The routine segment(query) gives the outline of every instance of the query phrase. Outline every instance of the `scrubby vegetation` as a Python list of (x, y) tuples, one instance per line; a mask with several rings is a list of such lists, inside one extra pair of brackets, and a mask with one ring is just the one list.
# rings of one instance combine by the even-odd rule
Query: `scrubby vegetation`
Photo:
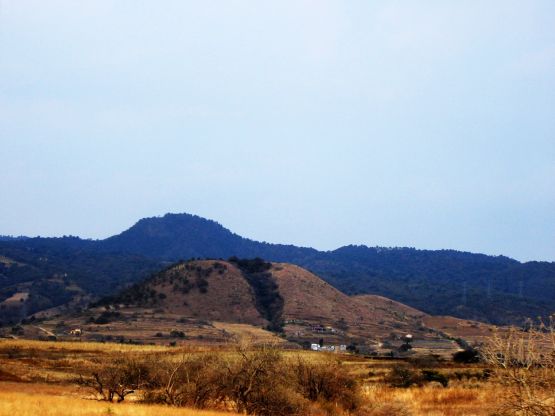
[(353, 411), (359, 408), (362, 401), (359, 383), (339, 361), (331, 359), (317, 363), (307, 361), (301, 358), (286, 361), (282, 352), (271, 347), (255, 350), (241, 349), (234, 353), (223, 355), (213, 353), (197, 354), (184, 354), (177, 360), (156, 354), (140, 359), (132, 355), (118, 355), (107, 362), (96, 363), (88, 375), (79, 377), (77, 383), (93, 392), (99, 399), (111, 402), (115, 399), (120, 403), (130, 393), (137, 393), (143, 402), (176, 406), (233, 410), (239, 413), (262, 416), (301, 415), (317, 408), (326, 409), (333, 407), (338, 411)]
[(89, 376), (80, 375), (76, 383), (82, 387), (90, 388), (97, 396), (103, 400), (111, 402), (117, 397), (117, 402), (124, 401), (126, 396), (133, 393), (137, 390), (146, 388), (152, 383), (151, 378), (152, 366), (143, 361), (133, 357), (121, 355), (107, 362), (97, 362), (91, 372)]
[[(331, 354), (303, 351), (283, 351), (272, 348), (225, 348), (194, 346), (171, 347), (109, 343), (0, 340), (0, 416), (43, 414), (47, 416), (86, 415), (191, 415), (241, 412), (257, 415), (358, 416), (439, 416), (552, 415), (554, 409), (549, 397), (553, 390), (545, 377), (554, 372), (551, 367), (540, 367), (539, 363), (527, 368), (513, 358), (506, 362), (518, 365), (506, 372), (497, 364), (491, 365), (424, 359), (407, 361), (370, 359), (348, 354)], [(541, 401), (543, 407), (523, 408), (530, 403), (526, 397), (517, 402), (512, 401), (513, 394), (519, 391), (511, 374), (524, 374), (527, 385), (534, 386), (531, 397)], [(399, 373), (396, 366), (409, 371), (401, 374), (410, 382), (397, 387), (391, 385), (391, 374)], [(444, 388), (438, 376), (448, 378), (448, 383)], [(511, 335), (500, 333), (505, 345)], [(552, 352), (544, 347), (542, 357)], [(80, 389), (71, 387), (76, 382)], [(512, 407), (515, 402), (520, 408)]]
[(216, 271), (221, 274), (225, 271), (226, 267), (223, 263), (218, 262), (214, 262), (212, 267), (203, 267), (192, 262), (181, 261), (174, 264), (169, 265), (159, 272), (153, 274), (143, 281), (134, 284), (113, 296), (106, 296), (89, 306), (103, 306), (117, 304), (140, 306), (146, 307), (159, 305), (160, 301), (166, 298), (166, 294), (156, 290), (153, 286), (160, 285), (167, 285), (171, 286), (172, 291), (186, 295), (192, 290), (196, 289), (202, 294), (207, 293), (209, 284), (207, 279), (212, 273)]
[(526, 332), (518, 331), (514, 328), (506, 332), (496, 332), (488, 341), (482, 351), (482, 356), (495, 370), (495, 380), (505, 387), (505, 400), (499, 407), (498, 411), (502, 414), (512, 414), (528, 416), (553, 416), (555, 412), (555, 316), (552, 316), (548, 324), (541, 322), (529, 326)]

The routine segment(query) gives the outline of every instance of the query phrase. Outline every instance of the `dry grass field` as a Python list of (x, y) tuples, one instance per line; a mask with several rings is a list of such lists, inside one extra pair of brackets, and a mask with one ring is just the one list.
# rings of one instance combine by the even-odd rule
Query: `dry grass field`
[(214, 416), (229, 415), (230, 413), (189, 409), (179, 409), (166, 406), (129, 403), (113, 404), (69, 396), (61, 396), (52, 394), (35, 392), (26, 392), (25, 386), (18, 386), (24, 391), (4, 391), (4, 385), (0, 384), (0, 416), (34, 416), (38, 415), (45, 416)]
[[(176, 358), (184, 354), (204, 354), (211, 348), (191, 347), (141, 346), (106, 343), (82, 342), (59, 342), (12, 340), (0, 340), (0, 416), (29, 415), (130, 415), (134, 416), (197, 415), (210, 415), (231, 414), (137, 403), (133, 393), (121, 404), (95, 400), (90, 392), (78, 387), (74, 382), (79, 374), (86, 373), (93, 362), (106, 359), (114, 354), (145, 355), (157, 354)], [(480, 380), (475, 376), (483, 369), (475, 365), (467, 366), (443, 363), (433, 369), (449, 376), (449, 386), (444, 388), (437, 383), (431, 383), (418, 387), (400, 388), (392, 387), (384, 382), (393, 367), (402, 363), (396, 361), (366, 359), (359, 356), (300, 351), (288, 351), (283, 354), (286, 361), (294, 362), (300, 358), (316, 365), (326, 366), (331, 360), (339, 360), (349, 373), (358, 380), (362, 387), (363, 406), (352, 414), (358, 416), (430, 416), (448, 416), (489, 415), (503, 397), (502, 388), (491, 382)], [(327, 413), (316, 411), (310, 415), (351, 414), (327, 408)], [(224, 356), (236, 353), (232, 351), (221, 348), (216, 353)], [(457, 380), (453, 375), (469, 373)]]
[(442, 416), (481, 416), (492, 415), (494, 410), (503, 398), (502, 389), (491, 384), (486, 385), (470, 387), (456, 385), (441, 389), (436, 386), (424, 387), (413, 387), (406, 389), (393, 388), (381, 385), (368, 386), (366, 390), (366, 396), (376, 409), (382, 409), (380, 414), (387, 415)]
[[(228, 412), (202, 411), (191, 409), (182, 409), (165, 406), (156, 406), (133, 403), (109, 403), (92, 400), (77, 389), (69, 390), (55, 386), (31, 383), (14, 383), (0, 382), (0, 416), (33, 416), (39, 414), (45, 416), (78, 416), (97, 416), (119, 415), (142, 416), (181, 416), (204, 416), (232, 414)], [(369, 402), (370, 414), (387, 416), (402, 415), (427, 416), (452, 416), (489, 415), (500, 399), (500, 389), (492, 386), (478, 388), (450, 387), (443, 389), (431, 387), (402, 389), (376, 385), (366, 386), (364, 393)]]

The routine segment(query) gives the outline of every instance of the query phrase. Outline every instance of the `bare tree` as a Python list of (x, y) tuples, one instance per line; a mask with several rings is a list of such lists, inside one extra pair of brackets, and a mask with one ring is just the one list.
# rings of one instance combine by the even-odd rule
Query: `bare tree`
[(274, 346), (254, 347), (250, 344), (243, 344), (237, 351), (223, 354), (209, 353), (185, 354), (179, 357), (169, 354), (151, 354), (141, 357), (137, 355), (112, 355), (112, 359), (97, 362), (88, 375), (80, 377), (79, 384), (92, 390), (101, 400), (122, 402), (129, 394), (140, 393), (140, 398), (145, 402), (201, 408), (223, 408), (245, 414), (262, 416), (305, 415), (309, 408), (327, 407), (352, 411), (359, 407), (359, 396), (358, 383), (336, 359), (323, 363), (309, 363), (300, 359), (296, 362), (285, 359), (282, 352)]
[(221, 393), (234, 405), (236, 412), (264, 416), (275, 416), (303, 414), (306, 401), (299, 392), (295, 391), (296, 383), (291, 377), (291, 373), (284, 362), (281, 352), (274, 346), (266, 346), (255, 349), (249, 349), (247, 345), (242, 345), (238, 350), (236, 355), (228, 357), (224, 363), (225, 375), (221, 380)]
[(555, 412), (555, 326), (553, 316), (547, 325), (541, 321), (537, 324), (530, 324), (525, 331), (512, 328), (503, 332), (498, 331), (486, 342), (481, 352), (483, 358), (495, 368), (498, 379), (506, 388), (507, 394), (501, 409), (501, 413), (528, 416), (553, 416)]
[(81, 375), (77, 381), (80, 386), (90, 389), (95, 392), (100, 399), (112, 402), (116, 398), (118, 402), (124, 401), (125, 397), (145, 387), (149, 381), (149, 366), (145, 361), (132, 357), (120, 355), (116, 357), (107, 363), (102, 363), (92, 370), (89, 375), (85, 376)]
[(156, 368), (152, 374), (153, 388), (145, 397), (146, 401), (163, 403), (176, 406), (189, 406), (197, 408), (203, 408), (220, 401), (219, 386), (222, 374), (221, 359), (215, 354), (184, 354), (177, 360), (165, 359), (161, 358), (157, 361)]
[(346, 368), (340, 361), (335, 358), (328, 357), (325, 361), (319, 364), (310, 363), (301, 357), (298, 357), (296, 363), (291, 366), (299, 389), (305, 398), (313, 402), (319, 401), (323, 401), (341, 405), (345, 410), (354, 410), (359, 404), (359, 386), (355, 379), (348, 373)]

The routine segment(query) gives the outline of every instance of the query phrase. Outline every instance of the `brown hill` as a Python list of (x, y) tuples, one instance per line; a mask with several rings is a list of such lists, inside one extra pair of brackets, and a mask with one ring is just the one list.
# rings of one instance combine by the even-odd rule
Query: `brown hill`
[(155, 277), (125, 292), (111, 302), (126, 305), (152, 307), (189, 318), (259, 325), (267, 325), (274, 321), (289, 323), (293, 321), (323, 326), (364, 327), (394, 325), (401, 326), (407, 322), (413, 323), (427, 315), (403, 304), (379, 296), (367, 295), (350, 297), (339, 291), (312, 273), (300, 267), (284, 263), (249, 263), (243, 264), (231, 262), (204, 260), (178, 264), (162, 272)]
[(194, 320), (213, 322), (242, 323), (283, 331), (289, 339), (299, 342), (313, 341), (322, 338), (327, 342), (339, 343), (377, 341), (386, 337), (397, 340), (407, 333), (428, 336), (428, 330), (422, 326), (422, 319), (426, 314), (404, 305), (379, 296), (367, 295), (350, 297), (339, 291), (312, 273), (300, 267), (285, 263), (266, 263), (262, 261), (240, 261), (233, 262), (204, 260), (178, 264), (160, 273), (155, 277), (122, 293), (119, 297), (110, 300), (109, 304), (132, 307), (153, 308), (160, 312)]
[[(139, 294), (143, 291), (153, 291), (155, 298), (151, 298), (147, 301), (134, 302), (138, 306), (155, 306), (163, 309), (167, 312), (189, 318), (201, 319), (207, 321), (222, 321), (238, 323), (245, 323), (261, 326), (266, 323), (255, 307), (255, 297), (248, 283), (239, 269), (231, 263), (218, 261), (195, 261), (179, 264), (164, 271), (144, 285), (139, 286)], [(133, 291), (124, 293), (124, 297), (129, 294), (133, 297)], [(129, 303), (133, 305), (132, 298)]]
[(302, 267), (284, 263), (267, 263), (261, 260), (235, 260), (233, 261), (209, 260), (183, 262), (169, 267), (151, 278), (124, 291), (115, 297), (105, 299), (94, 308), (74, 317), (62, 316), (40, 324), (58, 335), (67, 336), (71, 329), (81, 328), (86, 337), (93, 339), (124, 339), (145, 342), (181, 342), (185, 340), (215, 343), (234, 341), (243, 336), (283, 342), (275, 333), (282, 332), (287, 340), (300, 344), (313, 343), (320, 340), (329, 345), (357, 343), (376, 350), (385, 345), (394, 349), (400, 345), (403, 336), (410, 333), (417, 341), (442, 343), (440, 347), (450, 351), (457, 348), (453, 343), (442, 338), (438, 331), (430, 330), (423, 322), (427, 315), (413, 308), (380, 296), (366, 295), (349, 297)]
[(312, 273), (300, 267), (289, 264), (280, 263), (273, 265), (271, 271), (277, 282), (284, 301), (283, 319), (290, 323), (307, 323), (335, 329), (339, 332), (367, 338), (375, 338), (394, 333), (402, 334), (408, 332), (417, 332), (419, 322), (426, 314), (402, 304), (380, 296), (364, 295), (350, 297), (339, 291)]
[(285, 300), (284, 315), (286, 319), (300, 319), (331, 322), (338, 321), (342, 319), (349, 323), (370, 322), (387, 319), (394, 321), (407, 318), (421, 318), (427, 315), (422, 312), (401, 303), (376, 295), (347, 296), (312, 273), (300, 267), (284, 263), (273, 264), (271, 271), (278, 283), (280, 292)]

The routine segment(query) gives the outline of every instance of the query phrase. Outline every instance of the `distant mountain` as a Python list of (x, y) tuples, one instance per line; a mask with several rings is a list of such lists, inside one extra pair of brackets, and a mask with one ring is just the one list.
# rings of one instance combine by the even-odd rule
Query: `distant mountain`
[[(373, 294), (385, 296), (434, 315), (448, 315), (496, 323), (522, 323), (526, 317), (546, 316), (555, 312), (555, 262), (521, 262), (502, 256), (492, 256), (448, 250), (417, 250), (413, 248), (391, 248), (356, 246), (346, 246), (333, 251), (324, 252), (309, 248), (259, 242), (241, 237), (213, 221), (189, 214), (167, 214), (163, 216), (143, 219), (121, 234), (99, 241), (82, 240), (72, 237), (57, 239), (36, 238), (17, 241), (0, 241), (0, 254), (20, 262), (33, 265), (45, 279), (54, 272), (61, 273), (71, 269), (70, 277), (76, 275), (80, 284), (94, 295), (103, 295), (144, 277), (148, 271), (167, 262), (197, 258), (227, 259), (232, 256), (247, 258), (261, 257), (270, 261), (292, 263), (309, 269), (346, 294)], [(15, 291), (14, 280), (20, 280), (19, 273), (12, 271), (8, 274), (0, 268), (0, 289), (8, 287)], [(43, 267), (38, 260), (45, 252), (55, 261), (56, 267)], [(103, 272), (95, 274), (95, 267)]]
[(259, 242), (245, 238), (233, 233), (218, 223), (198, 216), (187, 214), (167, 214), (162, 217), (155, 217), (142, 219), (129, 229), (117, 235), (98, 242), (98, 250), (138, 254), (148, 257), (158, 258), (172, 261), (180, 259), (198, 258), (226, 258), (231, 256), (268, 258), (273, 260), (297, 258), (301, 259), (320, 253), (315, 249), (298, 247), (291, 245), (272, 244)]

